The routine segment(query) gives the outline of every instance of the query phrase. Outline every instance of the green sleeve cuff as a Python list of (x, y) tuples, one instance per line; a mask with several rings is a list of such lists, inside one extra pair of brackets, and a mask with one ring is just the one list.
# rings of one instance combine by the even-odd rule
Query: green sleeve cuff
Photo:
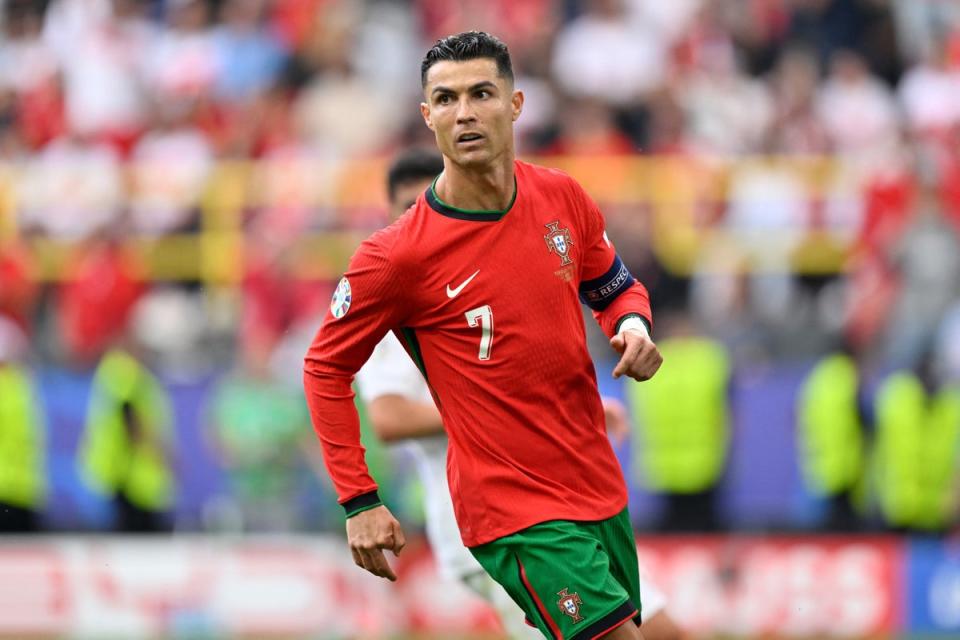
[(376, 489), (367, 493), (361, 494), (342, 503), (345, 512), (348, 519), (358, 514), (383, 504)]

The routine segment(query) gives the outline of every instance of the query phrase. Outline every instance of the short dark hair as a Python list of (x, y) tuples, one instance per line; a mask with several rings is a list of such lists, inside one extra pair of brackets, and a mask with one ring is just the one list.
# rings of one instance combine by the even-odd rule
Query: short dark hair
[(428, 70), (436, 63), (442, 61), (464, 61), (482, 58), (490, 58), (496, 62), (498, 75), (506, 78), (512, 82), (514, 77), (510, 55), (506, 44), (496, 37), (485, 32), (479, 31), (467, 31), (438, 40), (426, 54), (421, 64), (421, 78), (422, 86), (426, 87)]
[(431, 179), (442, 173), (444, 166), (441, 154), (436, 149), (418, 148), (411, 148), (398, 155), (390, 165), (387, 174), (387, 183), (388, 197), (392, 203), (399, 185), (416, 180)]

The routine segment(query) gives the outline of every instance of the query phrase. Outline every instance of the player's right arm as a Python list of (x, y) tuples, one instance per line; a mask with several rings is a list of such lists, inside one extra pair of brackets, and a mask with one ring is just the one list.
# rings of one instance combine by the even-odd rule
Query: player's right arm
[(396, 555), (404, 545), (404, 537), (399, 524), (382, 503), (364, 458), (365, 450), (361, 443), (359, 419), (353, 400), (352, 382), (355, 375), (388, 329), (402, 324), (406, 311), (403, 279), (389, 255), (394, 228), (387, 228), (363, 243), (351, 260), (347, 273), (339, 284), (323, 323), (306, 354), (304, 368), (304, 388), (313, 426), (321, 444), (324, 462), (346, 514), (348, 540), (355, 562), (372, 573), (393, 580), (397, 579), (383, 556), (383, 548), (392, 549)]

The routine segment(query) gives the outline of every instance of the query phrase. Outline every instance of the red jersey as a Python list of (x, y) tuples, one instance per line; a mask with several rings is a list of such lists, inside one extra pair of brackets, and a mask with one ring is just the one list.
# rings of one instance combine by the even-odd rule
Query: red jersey
[(602, 213), (580, 186), (565, 173), (516, 161), (516, 196), (506, 211), (464, 211), (444, 204), (430, 187), (397, 222), (372, 236), (359, 247), (338, 287), (325, 320), (307, 354), (304, 383), (314, 425), (322, 444), (326, 465), (348, 514), (380, 502), (367, 470), (351, 388), (352, 379), (386, 331), (394, 330), (427, 379), (449, 437), (447, 472), (458, 523), (466, 546), (476, 546), (550, 519), (597, 520), (614, 516), (626, 506), (627, 492), (621, 469), (606, 435), (604, 418), (580, 309), (581, 299), (589, 305), (606, 333), (613, 336), (620, 321), (632, 314), (651, 320), (647, 291), (626, 270), (605, 234)]

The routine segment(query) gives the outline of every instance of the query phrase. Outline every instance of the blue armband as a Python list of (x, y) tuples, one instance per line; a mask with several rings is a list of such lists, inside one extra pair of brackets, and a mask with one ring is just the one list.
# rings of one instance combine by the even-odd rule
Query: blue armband
[(622, 293), (634, 284), (635, 280), (618, 255), (617, 255), (608, 271), (598, 278), (581, 282), (579, 288), (579, 296), (581, 301), (595, 311), (603, 311)]

